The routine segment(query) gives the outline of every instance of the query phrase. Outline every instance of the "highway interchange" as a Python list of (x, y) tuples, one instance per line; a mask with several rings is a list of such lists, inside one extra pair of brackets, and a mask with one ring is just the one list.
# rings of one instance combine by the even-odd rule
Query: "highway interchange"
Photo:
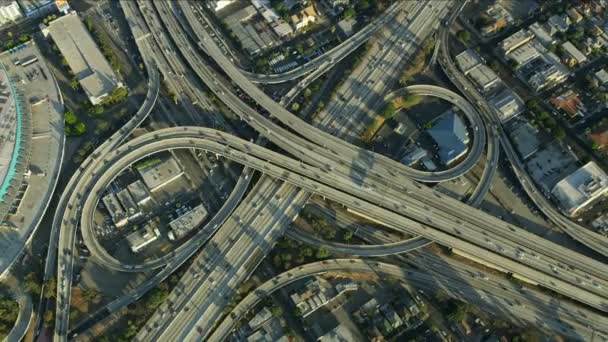
[[(134, 118), (91, 156), (69, 182), (73, 191), (63, 193), (70, 199), (62, 199), (53, 228), (60, 228), (58, 250), (58, 300), (55, 340), (67, 339), (72, 260), (76, 228), (82, 216), (83, 238), (88, 219), (106, 185), (131, 162), (151, 153), (173, 147), (203, 148), (263, 172), (264, 176), (230, 217), (218, 214), (217, 232), (207, 244), (195, 263), (202, 272), (188, 271), (176, 289), (138, 336), (139, 341), (160, 338), (196, 339), (205, 337), (210, 331), (210, 323), (220, 315), (230, 291), (249, 275), (266, 254), (313, 192), (342, 203), (365, 215), (407, 232), (419, 235), (477, 256), (483, 255), (485, 260), (596, 308), (606, 311), (607, 270), (605, 266), (519, 229), (411, 181), (440, 181), (460, 176), (463, 171), (428, 174), (406, 168), (391, 160), (356, 147), (311, 126), (287, 111), (250, 82), (250, 75), (245, 75), (229, 61), (200, 24), (193, 8), (186, 2), (178, 3), (140, 1), (139, 8), (126, 0), (122, 3), (150, 77), (147, 99)], [(132, 140), (117, 148), (150, 111), (158, 93), (158, 71), (148, 56), (159, 54), (149, 51), (148, 41), (153, 37), (158, 43), (162, 29), (151, 35), (147, 26), (161, 24), (153, 16), (136, 13), (146, 7), (163, 12), (162, 22), (194, 71), (229, 108), (268, 139), (298, 159), (293, 160), (227, 134), (198, 127), (183, 127), (155, 132)], [(231, 87), (198, 57), (190, 42), (187, 32), (175, 18), (172, 11), (181, 11), (200, 39), (199, 43), (231, 80), (275, 118), (300, 136), (294, 134), (269, 120), (235, 96)], [(161, 273), (182, 262), (198, 248), (206, 238), (185, 244), (171, 255), (144, 265), (124, 265), (102, 251), (94, 254), (100, 263), (126, 272), (167, 265)], [(412, 9), (432, 14), (417, 14), (410, 24), (420, 32), (429, 33), (429, 28), (422, 25), (430, 15), (442, 17), (443, 10)], [(426, 94), (448, 96), (463, 108), (471, 104), (438, 88)], [(464, 170), (472, 167), (480, 156), (485, 143), (471, 152), (474, 157)], [(474, 143), (485, 139), (483, 124), (478, 121)], [(85, 238), (88, 247), (97, 252), (95, 239), (90, 236)], [(402, 186), (395, 188), (387, 179), (396, 179)], [(142, 287), (140, 295), (148, 288)]]

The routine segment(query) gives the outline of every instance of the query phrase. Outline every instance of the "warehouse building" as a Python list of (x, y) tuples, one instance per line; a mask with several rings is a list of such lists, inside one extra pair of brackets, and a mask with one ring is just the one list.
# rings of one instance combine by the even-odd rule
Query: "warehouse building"
[(77, 12), (71, 12), (53, 21), (47, 26), (42, 24), (42, 31), (45, 37), (50, 36), (62, 54), (92, 104), (96, 105), (102, 103), (103, 99), (107, 96), (117, 87), (123, 87), (116, 74), (96, 44), (88, 31), (76, 13)]
[(571, 217), (574, 217), (597, 201), (608, 193), (608, 176), (594, 162), (590, 162), (585, 165), (557, 183), (551, 192), (564, 214)]
[(151, 226), (147, 225), (139, 230), (133, 232), (126, 236), (126, 239), (132, 252), (137, 253), (141, 251), (145, 247), (158, 239), (160, 235), (159, 229), (153, 229)]
[(460, 116), (451, 110), (442, 115), (439, 119), (435, 121), (432, 127), (427, 131), (437, 144), (438, 146), (438, 158), (446, 167), (462, 156), (466, 154), (468, 150), (469, 136), (466, 126)]
[(171, 230), (168, 235), (170, 240), (178, 240), (185, 236), (192, 231), (201, 225), (207, 217), (208, 213), (203, 204), (199, 204), (199, 205), (185, 213), (169, 223)]
[(171, 155), (163, 160), (156, 161), (137, 168), (137, 170), (142, 178), (143, 181), (149, 190), (153, 192), (161, 188), (172, 181), (183, 175), (183, 171), (175, 160)]

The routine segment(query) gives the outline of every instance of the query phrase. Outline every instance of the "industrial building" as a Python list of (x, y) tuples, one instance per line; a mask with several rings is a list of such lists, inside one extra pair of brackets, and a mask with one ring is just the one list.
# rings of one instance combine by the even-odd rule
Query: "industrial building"
[(207, 217), (208, 213), (203, 204), (199, 204), (199, 205), (188, 211), (174, 220), (169, 223), (171, 230), (168, 235), (170, 240), (178, 240), (185, 236), (192, 231), (201, 225)]
[(145, 185), (140, 179), (126, 186), (135, 201), (139, 207), (145, 206), (152, 199), (148, 190)]
[(521, 46), (511, 52), (507, 57), (511, 60), (515, 62), (519, 66), (524, 65), (529, 62), (540, 56), (545, 50), (536, 39), (534, 39), (528, 43)]
[(124, 189), (116, 193), (116, 196), (127, 214), (128, 220), (132, 222), (137, 220), (142, 217), (142, 214), (134, 199), (130, 193), (128, 189)]
[(177, 162), (171, 155), (161, 160), (159, 160), (140, 167), (136, 167), (137, 170), (148, 189), (153, 192), (163, 187), (162, 186), (183, 175), (183, 171), (180, 167)]
[(145, 247), (155, 241), (160, 237), (160, 233), (158, 229), (154, 229), (149, 225), (147, 225), (142, 228), (127, 235), (126, 239), (132, 252), (137, 253), (141, 251)]
[(585, 165), (557, 183), (551, 192), (563, 212), (568, 216), (572, 217), (576, 216), (585, 209), (608, 193), (608, 176), (594, 162), (590, 162)]
[(461, 70), (467, 76), (471, 70), (481, 64), (481, 59), (477, 53), (473, 49), (468, 49), (459, 54), (455, 57), (455, 61)]
[(522, 113), (525, 109), (525, 105), (522, 99), (515, 93), (509, 88), (505, 87), (499, 92), (490, 99), (490, 102), (496, 110), (499, 115), (502, 122), (505, 122)]
[(266, 25), (262, 22), (255, 22), (254, 18), (258, 13), (254, 6), (250, 5), (228, 16), (223, 21), (234, 34), (241, 44), (244, 50), (253, 55), (257, 54), (264, 50), (279, 44), (278, 39), (274, 36), (273, 32), (267, 29)]
[(437, 144), (438, 146), (438, 159), (446, 166), (448, 166), (459, 158), (467, 153), (469, 140), (470, 140), (468, 131), (461, 117), (452, 110), (450, 110), (443, 114), (434, 122), (432, 127), (427, 131)]
[(538, 129), (534, 127), (528, 122), (524, 120), (518, 120), (513, 123), (513, 127), (510, 132), (511, 139), (513, 142), (522, 159), (525, 160), (531, 156), (538, 151), (540, 146), (540, 142), (538, 138)]
[(23, 17), (22, 13), (16, 0), (0, 0), (0, 26), (7, 24), (7, 23), (14, 22)]
[(45, 37), (50, 36), (62, 54), (92, 104), (96, 105), (102, 103), (104, 98), (112, 92), (117, 87), (123, 87), (116, 74), (96, 44), (88, 31), (76, 13), (73, 11), (49, 23), (48, 26), (41, 24), (42, 30)]
[(110, 193), (102, 198), (102, 201), (111, 218), (113, 222), (117, 228), (121, 228), (125, 226), (128, 222), (128, 216), (117, 197), (114, 193)]

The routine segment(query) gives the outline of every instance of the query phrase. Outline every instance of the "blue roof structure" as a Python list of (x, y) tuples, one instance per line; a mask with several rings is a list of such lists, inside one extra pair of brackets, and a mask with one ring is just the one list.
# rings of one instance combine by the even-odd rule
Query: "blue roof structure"
[(451, 110), (442, 115), (435, 121), (433, 126), (427, 131), (435, 141), (439, 147), (438, 156), (440, 160), (444, 165), (448, 165), (466, 153), (468, 149), (469, 135), (466, 127), (461, 117)]

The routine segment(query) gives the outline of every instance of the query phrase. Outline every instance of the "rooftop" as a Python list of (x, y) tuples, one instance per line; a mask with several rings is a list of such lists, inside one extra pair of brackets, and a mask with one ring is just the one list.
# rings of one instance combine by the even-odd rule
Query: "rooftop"
[(158, 231), (154, 229), (151, 226), (147, 225), (139, 230), (133, 232), (126, 236), (126, 239), (133, 253), (137, 253), (146, 246), (158, 239), (160, 235)]
[(138, 167), (137, 170), (145, 183), (149, 190), (154, 191), (173, 180), (177, 178), (184, 173), (174, 158), (171, 156), (162, 160), (156, 161), (141, 167)]
[(43, 27), (43, 32), (45, 36), (49, 34), (79, 81), (83, 89), (93, 104), (98, 104), (104, 96), (108, 94), (117, 86), (122, 86), (115, 73), (75, 11), (61, 17), (49, 23), (48, 27)]
[(569, 41), (567, 41), (561, 45), (565, 52), (571, 57), (575, 59), (577, 63), (583, 63), (587, 61), (587, 57), (579, 50)]
[(200, 226), (208, 215), (208, 213), (203, 204), (199, 204), (199, 205), (190, 210), (169, 223), (170, 228), (172, 229), (172, 233), (170, 236), (171, 239), (179, 239), (187, 234), (191, 231)]
[(469, 135), (465, 125), (461, 117), (453, 111), (449, 110), (436, 120), (431, 128), (427, 131), (437, 143), (439, 147), (438, 155), (443, 164), (447, 165), (454, 161), (468, 151)]
[(608, 192), (608, 176), (594, 162), (590, 162), (577, 170), (573, 173), (560, 181), (552, 190), (552, 194), (556, 199), (565, 213), (570, 216), (575, 216), (585, 206), (595, 199)]
[(457, 55), (455, 58), (458, 65), (465, 75), (472, 69), (480, 64), (481, 60), (477, 53), (473, 49), (468, 49)]

